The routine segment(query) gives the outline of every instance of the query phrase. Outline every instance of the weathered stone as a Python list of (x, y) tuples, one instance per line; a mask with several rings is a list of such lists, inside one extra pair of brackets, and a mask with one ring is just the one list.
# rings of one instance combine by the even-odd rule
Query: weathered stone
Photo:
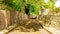
[(2, 29), (6, 28), (6, 26), (5, 23), (6, 25), (5, 18), (5, 17), (1, 10), (0, 11), (0, 29)]

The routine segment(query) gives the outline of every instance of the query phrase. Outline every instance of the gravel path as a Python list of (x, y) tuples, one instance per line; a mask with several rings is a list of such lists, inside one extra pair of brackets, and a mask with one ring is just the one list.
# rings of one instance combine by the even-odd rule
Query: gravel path
[[(13, 31), (7, 34), (50, 34), (48, 32), (43, 29), (40, 29), (40, 31), (32, 32), (21, 32), (18, 30)], [(6, 30), (2, 30), (4, 31), (0, 31), (0, 34), (5, 34), (3, 33), (8, 31)]]
[[(38, 29), (41, 31), (31, 32), (21, 32), (18, 30), (13, 31), (7, 34), (51, 34), (44, 29)], [(54, 34), (60, 34), (60, 30), (58, 30), (52, 27), (45, 27), (45, 28)], [(0, 30), (0, 34), (5, 34), (3, 33), (9, 31), (7, 30), (2, 30), (1, 32)]]

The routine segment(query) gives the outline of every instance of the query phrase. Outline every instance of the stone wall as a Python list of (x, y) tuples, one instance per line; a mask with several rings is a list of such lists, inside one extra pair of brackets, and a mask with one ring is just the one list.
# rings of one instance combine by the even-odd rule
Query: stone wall
[(25, 14), (21, 13), (17, 11), (11, 10), (7, 10), (3, 9), (1, 10), (0, 8), (0, 22), (1, 26), (0, 24), (0, 29), (5, 29), (10, 26), (18, 23), (22, 23), (28, 20), (28, 16)]
[(6, 15), (6, 11), (2, 10), (0, 10), (0, 29), (3, 29), (7, 27), (6, 22), (7, 24), (7, 20), (6, 17), (7, 19)]

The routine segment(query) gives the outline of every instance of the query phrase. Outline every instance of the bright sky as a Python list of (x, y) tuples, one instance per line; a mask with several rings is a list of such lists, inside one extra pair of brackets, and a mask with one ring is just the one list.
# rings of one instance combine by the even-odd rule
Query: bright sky
[(46, 2), (48, 2), (48, 0), (43, 0)]
[[(55, 3), (56, 8), (57, 7), (60, 7), (60, 0), (57, 0)], [(46, 2), (48, 2), (48, 0), (43, 0)]]
[(60, 7), (60, 0), (57, 0), (55, 3), (56, 8), (57, 7)]
[[(56, 8), (57, 7), (60, 7), (60, 0), (57, 0), (55, 3)], [(49, 10), (47, 9), (45, 9), (44, 15), (47, 15)], [(43, 0), (46, 2), (48, 2), (48, 0)]]

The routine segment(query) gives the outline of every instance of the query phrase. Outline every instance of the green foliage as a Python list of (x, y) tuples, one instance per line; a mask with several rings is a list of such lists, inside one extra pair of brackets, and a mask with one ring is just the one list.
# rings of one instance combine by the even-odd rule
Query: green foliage
[[(6, 0), (5, 3), (9, 6), (15, 9), (16, 10), (20, 11), (21, 12), (25, 11), (24, 12), (26, 11), (24, 9), (26, 5), (27, 7), (28, 8), (30, 12), (28, 13), (31, 15), (38, 15), (39, 14), (39, 10), (48, 8), (49, 9), (55, 9), (55, 6), (54, 5), (56, 0), (48, 0), (48, 2), (44, 2), (44, 0)], [(29, 4), (29, 5), (28, 6), (28, 4)]]
[(38, 4), (38, 0), (27, 0), (26, 3), (26, 4), (30, 4), (30, 7), (28, 7), (30, 11), (30, 15), (38, 15), (39, 13), (39, 8), (40, 8)]
[(30, 12), (33, 16), (34, 13), (34, 15), (38, 15), (39, 13), (39, 8), (33, 5), (30, 7)]
[(21, 11), (23, 7), (24, 3), (23, 4), (23, 0), (7, 0), (5, 3), (9, 6), (19, 11)]
[(3, 0), (0, 0), (0, 4), (4, 3), (3, 2)]

